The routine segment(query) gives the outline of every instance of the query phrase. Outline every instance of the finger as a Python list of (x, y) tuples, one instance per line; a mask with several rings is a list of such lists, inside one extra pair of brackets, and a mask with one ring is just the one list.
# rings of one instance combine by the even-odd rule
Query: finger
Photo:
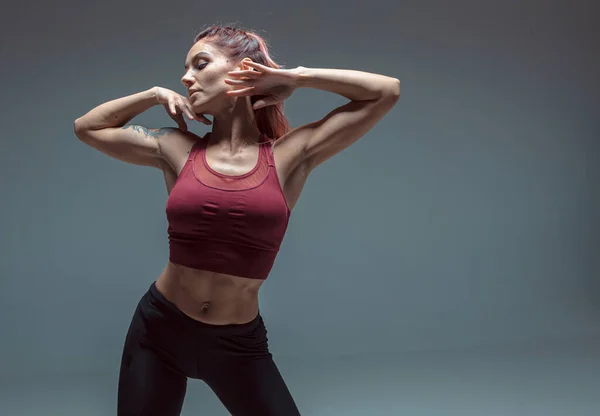
[(195, 117), (193, 112), (189, 106), (185, 106), (184, 109), (184, 111), (187, 117), (191, 120), (196, 120), (196, 117)]
[(280, 101), (276, 99), (271, 97), (267, 97), (269, 98), (260, 99), (256, 101), (253, 105), (253, 109), (255, 110), (276, 104)]
[(174, 100), (174, 106), (176, 113), (177, 114), (181, 114), (185, 112), (185, 105), (182, 100)]
[(194, 116), (194, 118), (195, 120), (203, 123), (209, 125), (213, 123), (206, 117), (202, 114), (200, 113), (196, 113), (192, 110), (191, 110)]
[(253, 95), (253, 92), (255, 88), (254, 86), (246, 88), (245, 88), (238, 90), (227, 91), (228, 95), (237, 97), (238, 96), (246, 96)]
[(187, 125), (184, 118), (182, 114), (177, 114), (174, 118), (178, 125), (180, 129), (181, 130), (185, 132), (187, 131)]
[(193, 109), (191, 104), (186, 100), (184, 98), (182, 109), (186, 116), (192, 120), (197, 120), (196, 115)]
[(262, 75), (262, 73), (254, 70), (237, 70), (235, 71), (229, 71), (228, 73), (229, 75), (238, 76), (243, 76), (253, 78), (257, 78)]
[(230, 85), (242, 85), (249, 84), (254, 80), (241, 80), (225, 79), (224, 82)]
[(176, 101), (175, 107), (177, 115), (181, 115), (182, 121), (183, 119), (183, 114), (184, 114), (193, 121), (193, 117), (186, 107), (186, 103), (182, 100), (177, 100), (179, 101)]
[(213, 123), (210, 120), (203, 115), (201, 115), (200, 121), (201, 121), (205, 124), (210, 125)]
[(175, 107), (175, 104), (171, 99), (168, 103), (169, 109), (172, 116), (176, 116), (177, 114)]
[(244, 64), (253, 68), (255, 68), (261, 70), (268, 71), (270, 68), (258, 63), (251, 61), (244, 61)]

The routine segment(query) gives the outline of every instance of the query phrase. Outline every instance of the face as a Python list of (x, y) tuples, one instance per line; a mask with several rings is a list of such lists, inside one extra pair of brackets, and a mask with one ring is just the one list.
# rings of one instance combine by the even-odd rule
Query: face
[(210, 114), (212, 115), (224, 108), (233, 106), (235, 98), (227, 95), (226, 92), (232, 90), (232, 86), (225, 83), (224, 80), (228, 78), (228, 72), (234, 70), (240, 69), (242, 65), (235, 65), (230, 59), (214, 46), (202, 39), (192, 46), (186, 57), (185, 64), (185, 73), (181, 80), (188, 91), (188, 98), (192, 107), (196, 113)]

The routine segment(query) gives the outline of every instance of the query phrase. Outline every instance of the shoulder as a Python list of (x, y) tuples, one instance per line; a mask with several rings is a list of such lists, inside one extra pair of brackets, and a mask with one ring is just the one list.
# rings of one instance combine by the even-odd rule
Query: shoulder
[(179, 172), (185, 163), (195, 143), (204, 138), (189, 131), (185, 132), (178, 128), (168, 127), (160, 128), (161, 133), (160, 142), (160, 150), (163, 158), (167, 163), (175, 172)]
[(288, 132), (274, 141), (272, 146), (274, 157), (276, 158), (278, 170), (279, 170), (286, 175), (296, 170), (304, 168), (306, 164), (305, 149), (305, 144), (312, 131), (304, 125)]

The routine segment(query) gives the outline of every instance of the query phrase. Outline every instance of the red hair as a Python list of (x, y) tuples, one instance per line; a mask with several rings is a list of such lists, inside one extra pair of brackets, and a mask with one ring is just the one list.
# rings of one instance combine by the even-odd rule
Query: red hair
[[(201, 31), (194, 37), (194, 44), (205, 37), (207, 41), (223, 50), (236, 63), (247, 57), (262, 65), (277, 69), (282, 68), (270, 56), (268, 51), (267, 42), (258, 34), (229, 26), (211, 25)], [(255, 111), (255, 117), (259, 131), (265, 135), (273, 142), (291, 130), (289, 122), (284, 114), (283, 107), (283, 102), (276, 104), (261, 108)], [(265, 96), (255, 95), (250, 97), (252, 104)]]

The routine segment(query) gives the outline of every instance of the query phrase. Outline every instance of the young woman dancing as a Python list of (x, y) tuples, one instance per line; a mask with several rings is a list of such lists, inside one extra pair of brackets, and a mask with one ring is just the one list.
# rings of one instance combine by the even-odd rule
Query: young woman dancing
[[(271, 59), (265, 41), (255, 33), (227, 26), (209, 26), (196, 36), (185, 60), (185, 71), (181, 80), (187, 91), (187, 97), (159, 86), (101, 104), (75, 121), (75, 133), (81, 141), (110, 156), (129, 163), (154, 167), (163, 170), (169, 194), (166, 206), (170, 252), (168, 264), (138, 303), (125, 339), (118, 384), (118, 416), (175, 416), (181, 413), (188, 378), (201, 379), (209, 386), (232, 415), (290, 416), (301, 414), (269, 352), (266, 328), (259, 310), (258, 292), (270, 272), (286, 230), (290, 216), (309, 174), (318, 166), (362, 137), (395, 106), (400, 94), (400, 81), (396, 78), (354, 70), (306, 68), (283, 69)], [(351, 101), (327, 114), (320, 120), (292, 129), (283, 113), (283, 102), (298, 88), (315, 88), (339, 94)], [(133, 117), (156, 105), (163, 105), (179, 126), (154, 129), (128, 124)], [(185, 117), (213, 126), (212, 131), (200, 137), (188, 131)]]

